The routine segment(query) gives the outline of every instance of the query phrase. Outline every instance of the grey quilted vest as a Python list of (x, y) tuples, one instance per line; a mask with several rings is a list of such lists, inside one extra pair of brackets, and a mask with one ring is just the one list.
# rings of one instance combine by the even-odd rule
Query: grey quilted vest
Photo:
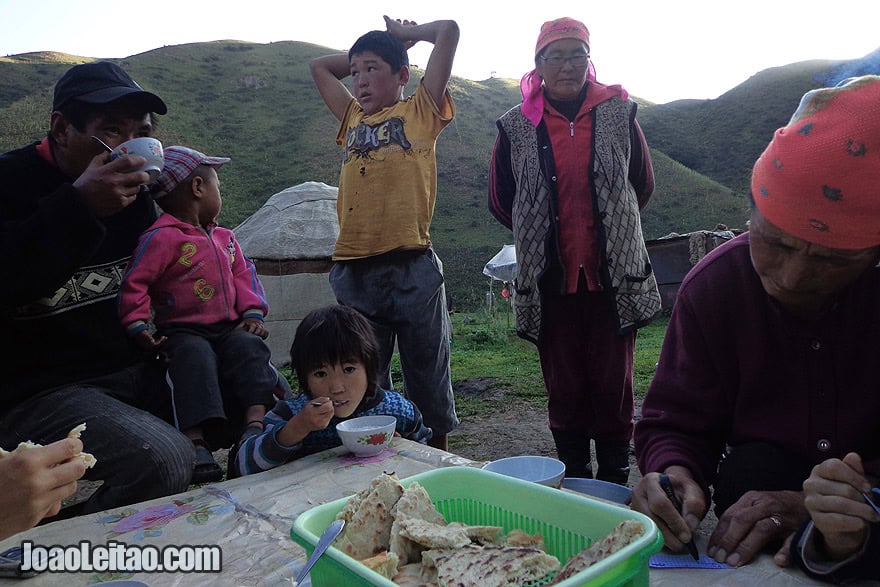
[[(636, 108), (635, 103), (614, 98), (601, 103), (594, 109), (593, 130), (592, 170), (594, 208), (601, 223), (599, 230), (600, 248), (600, 276), (604, 289), (615, 296), (619, 330), (622, 334), (649, 323), (661, 310), (661, 300), (643, 237), (637, 196), (628, 179), (630, 151), (630, 129)], [(514, 197), (512, 216), (518, 271), (514, 286), (514, 303), (517, 332), (522, 337), (537, 343), (541, 330), (541, 296), (539, 282), (547, 267), (547, 242), (556, 235), (555, 202), (555, 182), (544, 176), (541, 157), (552, 157), (550, 143), (539, 145), (537, 129), (523, 116), (518, 105), (500, 117), (499, 123), (510, 140), (512, 169), (517, 181), (517, 192)]]

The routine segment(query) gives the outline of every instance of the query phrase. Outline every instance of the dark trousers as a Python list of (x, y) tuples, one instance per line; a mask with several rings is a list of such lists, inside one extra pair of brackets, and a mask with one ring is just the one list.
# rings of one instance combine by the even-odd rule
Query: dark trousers
[(538, 347), (548, 398), (549, 423), (560, 460), (566, 463), (566, 476), (592, 477), (590, 446), (591, 439), (596, 440), (597, 479), (626, 485), (629, 474), (629, 451), (633, 428), (634, 401), (633, 396), (633, 371), (635, 332), (619, 336), (613, 297), (600, 292), (589, 292), (584, 290), (568, 295), (544, 294), (542, 298), (542, 330)]
[(634, 407), (633, 392), (633, 371), (635, 332), (619, 336), (612, 297), (604, 293), (580, 292), (572, 295), (544, 295), (542, 302), (542, 330), (538, 347), (545, 384), (548, 392), (548, 405), (551, 430), (581, 433), (587, 437), (614, 444), (629, 444), (632, 436)]
[(64, 438), (71, 429), (84, 422), (87, 426), (81, 437), (85, 451), (93, 454), (97, 460), (96, 466), (86, 471), (85, 479), (104, 481), (78, 513), (90, 513), (186, 491), (189, 485), (194, 457), (194, 448), (188, 439), (163, 420), (136, 406), (147, 407), (142, 401), (156, 398), (158, 394), (159, 373), (151, 368), (137, 367), (93, 381), (59, 388), (22, 403), (0, 417), (0, 446), (11, 451), (20, 442), (28, 440), (45, 445)]
[(432, 428), (435, 437), (446, 435), (458, 426), (459, 420), (456, 413), (450, 373), (450, 326), (446, 303), (442, 264), (432, 248), (423, 250), (393, 252), (357, 260), (336, 262), (330, 272), (330, 284), (339, 303), (354, 308), (371, 321), (379, 344), (380, 366), (380, 385), (390, 384), (389, 370), (396, 340), (398, 348), (403, 380), (403, 394), (420, 409), (426, 426)]
[(268, 347), (260, 337), (230, 323), (219, 325), (191, 325), (164, 329), (162, 333), (169, 337), (165, 349), (168, 365), (166, 378), (173, 412), (171, 420), (181, 432), (202, 425), (206, 440), (213, 449), (228, 447), (236, 440), (242, 426), (244, 409), (253, 405), (264, 405), (270, 410), (275, 404), (275, 390), (281, 377), (271, 363), (271, 354)]

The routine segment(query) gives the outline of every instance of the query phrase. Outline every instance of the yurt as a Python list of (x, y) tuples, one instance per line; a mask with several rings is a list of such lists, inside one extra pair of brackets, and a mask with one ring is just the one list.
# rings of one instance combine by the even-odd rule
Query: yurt
[(312, 309), (337, 302), (329, 285), (328, 274), (331, 267), (331, 256), (338, 233), (338, 224), (336, 208), (337, 188), (320, 182), (305, 182), (286, 189), (270, 197), (260, 209), (233, 230), (243, 251), (254, 263), (271, 307), (266, 322), (270, 335), (267, 341), (272, 353), (273, 362), (280, 367), (289, 365), (289, 351), (296, 328), (304, 316)]

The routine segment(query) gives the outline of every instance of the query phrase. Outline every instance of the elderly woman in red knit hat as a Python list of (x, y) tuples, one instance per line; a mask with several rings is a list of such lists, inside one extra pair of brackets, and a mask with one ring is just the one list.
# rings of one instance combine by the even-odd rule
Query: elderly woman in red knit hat
[(583, 23), (567, 17), (543, 23), (535, 48), (535, 69), (524, 76), (521, 83), (523, 102), (497, 120), (498, 133), (490, 173), (489, 209), (500, 222), (513, 230), (518, 268), (513, 298), (518, 335), (537, 344), (549, 400), (549, 423), (559, 458), (565, 463), (567, 476), (592, 478), (590, 439), (595, 440), (598, 479), (627, 484), (633, 420), (633, 355), (636, 329), (649, 323), (660, 312), (660, 298), (641, 232), (640, 211), (654, 191), (654, 176), (648, 148), (635, 116), (636, 105), (621, 87), (598, 84), (590, 57), (589, 31)]
[[(880, 83), (880, 77), (868, 76), (807, 93), (788, 125), (778, 130), (754, 167), (751, 186), (753, 202), (749, 232), (718, 247), (693, 268), (682, 284), (663, 344), (658, 368), (645, 399), (635, 434), (636, 455), (644, 477), (633, 491), (633, 507), (655, 518), (673, 551), (690, 541), (713, 499), (719, 521), (708, 543), (708, 555), (734, 566), (745, 564), (766, 548), (776, 551), (776, 563), (783, 566), (791, 561), (786, 541), (813, 516), (818, 533), (828, 533), (814, 554), (839, 563), (860, 550), (870, 524), (880, 520), (862, 495), (880, 472), (880, 396), (875, 366), (880, 354)], [(679, 514), (657, 481), (665, 473), (683, 505)], [(835, 564), (813, 570), (846, 574), (848, 565)], [(872, 540), (880, 540), (880, 528), (873, 527)]]

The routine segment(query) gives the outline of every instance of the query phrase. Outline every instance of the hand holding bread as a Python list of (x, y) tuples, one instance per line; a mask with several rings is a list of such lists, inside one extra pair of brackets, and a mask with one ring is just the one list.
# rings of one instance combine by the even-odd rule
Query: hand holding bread
[(0, 449), (0, 539), (33, 527), (43, 518), (57, 514), (60, 510), (62, 500), (73, 494), (77, 487), (76, 481), (96, 462), (92, 455), (82, 452), (83, 445), (78, 435), (86, 428), (84, 424), (73, 429), (66, 438), (44, 446), (28, 441), (20, 443), (13, 452)]

